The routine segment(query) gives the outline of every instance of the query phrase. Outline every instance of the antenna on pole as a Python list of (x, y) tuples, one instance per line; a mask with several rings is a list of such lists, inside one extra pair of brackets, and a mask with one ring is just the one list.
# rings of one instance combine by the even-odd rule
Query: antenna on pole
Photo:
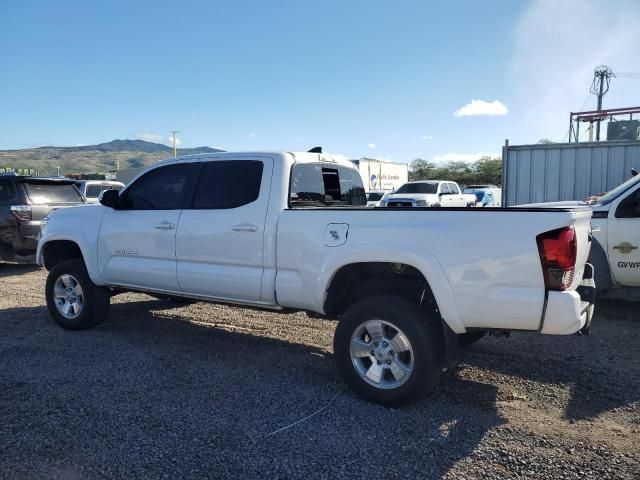
[(170, 133), (172, 134), (172, 142), (174, 153), (174, 157), (177, 157), (177, 141), (176, 134), (180, 132), (181, 131), (176, 130), (172, 130)]
[[(602, 100), (605, 94), (609, 91), (610, 83), (610, 78), (615, 75), (609, 67), (604, 65), (602, 65), (595, 68), (594, 73), (594, 77), (590, 91), (592, 94), (597, 95), (598, 100), (597, 103), (597, 109), (598, 111), (602, 110)], [(596, 141), (600, 141), (600, 128), (602, 119), (598, 118), (596, 126)]]

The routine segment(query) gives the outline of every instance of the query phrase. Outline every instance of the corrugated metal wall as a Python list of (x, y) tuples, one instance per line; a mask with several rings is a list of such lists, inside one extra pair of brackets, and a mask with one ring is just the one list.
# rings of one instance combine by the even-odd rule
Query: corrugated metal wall
[(507, 142), (503, 148), (503, 205), (510, 206), (529, 203), (571, 200), (583, 200), (589, 196), (610, 190), (630, 177), (630, 167), (640, 171), (640, 141), (629, 142), (567, 143), (557, 144), (509, 146)]

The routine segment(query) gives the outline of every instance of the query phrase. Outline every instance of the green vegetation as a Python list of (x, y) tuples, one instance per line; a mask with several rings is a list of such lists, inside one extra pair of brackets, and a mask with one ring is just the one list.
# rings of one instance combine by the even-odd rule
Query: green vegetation
[(434, 163), (423, 159), (416, 159), (410, 163), (409, 170), (409, 178), (411, 181), (418, 180), (431, 180), (435, 179), (444, 180), (451, 180), (456, 182), (461, 185), (480, 184), (491, 184), (500, 185), (502, 181), (502, 159), (487, 157), (481, 157), (478, 161), (472, 163), (459, 161), (453, 161), (440, 165)]

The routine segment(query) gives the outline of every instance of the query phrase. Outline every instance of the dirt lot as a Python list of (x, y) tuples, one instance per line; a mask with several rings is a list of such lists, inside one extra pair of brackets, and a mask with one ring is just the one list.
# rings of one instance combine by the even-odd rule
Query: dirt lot
[[(305, 314), (281, 315), (200, 303), (183, 308), (136, 293), (114, 297), (109, 323), (87, 332), (64, 332), (49, 319), (43, 300), (44, 272), (33, 267), (0, 265), (0, 477), (13, 478), (330, 478), (640, 478), (640, 308), (639, 304), (603, 304), (590, 337), (545, 337), (522, 333), (507, 339), (487, 338), (465, 352), (459, 369), (444, 376), (438, 390), (410, 408), (388, 409), (361, 401), (349, 392), (336, 374), (330, 350), (335, 322), (309, 319)], [(277, 431), (316, 412), (312, 417), (289, 428)]]

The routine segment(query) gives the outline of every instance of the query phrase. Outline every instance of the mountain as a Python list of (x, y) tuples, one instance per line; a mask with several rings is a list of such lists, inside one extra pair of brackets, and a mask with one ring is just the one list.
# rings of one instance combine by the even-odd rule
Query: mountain
[[(63, 147), (49, 146), (16, 150), (0, 150), (0, 168), (28, 168), (36, 170), (41, 174), (48, 174), (57, 173), (58, 167), (63, 174), (76, 173), (103, 173), (115, 169), (117, 163), (121, 169), (144, 167), (163, 159), (173, 156), (173, 148), (169, 146), (140, 140), (117, 139), (112, 141), (95, 145), (87, 145), (71, 147)], [(221, 150), (205, 146), (193, 148), (177, 148), (177, 154), (182, 155), (220, 152)]]

